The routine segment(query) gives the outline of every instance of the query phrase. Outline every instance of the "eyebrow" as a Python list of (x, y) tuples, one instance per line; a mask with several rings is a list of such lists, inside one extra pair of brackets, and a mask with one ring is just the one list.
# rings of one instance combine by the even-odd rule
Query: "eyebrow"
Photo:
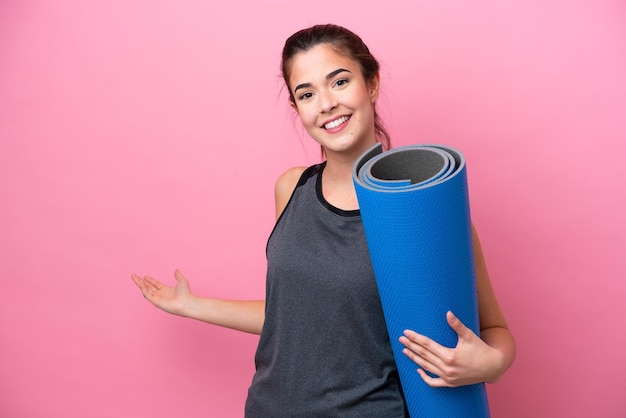
[[(325, 79), (328, 80), (343, 72), (347, 72), (350, 73), (350, 71), (346, 69), (342, 68), (340, 68), (333, 71), (326, 75)], [(304, 88), (308, 88), (312, 86), (312, 84), (310, 83), (304, 83), (297, 85), (294, 89), (294, 94), (299, 89)]]

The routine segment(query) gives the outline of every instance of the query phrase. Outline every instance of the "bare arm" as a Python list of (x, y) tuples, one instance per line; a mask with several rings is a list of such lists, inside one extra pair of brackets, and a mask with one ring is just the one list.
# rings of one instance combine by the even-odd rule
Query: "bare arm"
[(480, 242), (475, 228), (472, 228), (478, 299), (478, 303), (480, 323), (481, 339), (489, 346), (497, 351), (500, 357), (497, 367), (494, 368), (492, 375), (485, 379), (488, 383), (493, 383), (498, 380), (511, 365), (515, 359), (516, 353), (516, 345), (513, 337), (508, 327), (505, 317), (501, 310), (491, 284)]
[(276, 219), (278, 219), (287, 205), (296, 186), (302, 174), (306, 168), (304, 167), (293, 167), (281, 175), (277, 181), (275, 187), (275, 197)]
[[(477, 233), (473, 228), (473, 240), (481, 336), (480, 338), (462, 323), (452, 312), (448, 312), (446, 318), (450, 327), (458, 334), (457, 347), (448, 348), (423, 335), (407, 330), (399, 340), (406, 346), (403, 352), (419, 366), (418, 373), (427, 384), (434, 387), (450, 387), (466, 385), (482, 382), (495, 383), (513, 363), (516, 352), (516, 346), (512, 335), (509, 330), (492, 288)], [(425, 370), (440, 376), (434, 378), (423, 371)]]
[(260, 334), (263, 326), (265, 315), (265, 300), (229, 300), (197, 297), (190, 308), (187, 316), (209, 323), (237, 330), (254, 334)]
[[(132, 279), (139, 288), (146, 299), (159, 308), (169, 313), (198, 320), (212, 324), (254, 334), (260, 334), (262, 329), (265, 317), (265, 300), (229, 300), (196, 296), (190, 289), (187, 279), (177, 270), (175, 274), (176, 286), (170, 286), (148, 276), (131, 275)], [(278, 220), (288, 202), (300, 176), (305, 168), (297, 167), (289, 170), (280, 176), (276, 184), (275, 191), (276, 216)]]
[(177, 270), (175, 274), (176, 286), (169, 286), (149, 276), (142, 277), (134, 274), (130, 277), (140, 289), (145, 298), (157, 307), (169, 313), (198, 320), (212, 324), (254, 334), (260, 334), (264, 320), (265, 301), (261, 300), (241, 301), (201, 297), (197, 296), (191, 292), (187, 279)]

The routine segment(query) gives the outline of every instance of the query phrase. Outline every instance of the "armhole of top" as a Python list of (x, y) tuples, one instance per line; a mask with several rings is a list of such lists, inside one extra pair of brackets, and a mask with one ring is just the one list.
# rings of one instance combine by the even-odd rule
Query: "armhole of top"
[(289, 207), (292, 201), (296, 191), (299, 187), (303, 185), (312, 177), (322, 169), (326, 162), (321, 163), (310, 166), (303, 171), (299, 179), (291, 193), (290, 197), (282, 211), (281, 214), (276, 221), (272, 230), (268, 238), (266, 246), (266, 253), (267, 251), (267, 245), (282, 218)]
[(295, 193), (298, 188), (303, 185), (312, 177), (323, 169), (325, 162), (321, 163), (310, 166), (303, 171), (300, 177), (292, 191), (288, 201), (276, 222), (278, 223), (287, 209), (290, 205), (293, 199)]

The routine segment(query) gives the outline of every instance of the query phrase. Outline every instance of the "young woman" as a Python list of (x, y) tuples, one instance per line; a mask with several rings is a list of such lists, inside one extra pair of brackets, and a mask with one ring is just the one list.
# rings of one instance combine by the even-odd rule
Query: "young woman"
[[(355, 159), (379, 140), (389, 148), (389, 137), (380, 122), (375, 107), (379, 92), (379, 64), (359, 37), (345, 28), (333, 25), (318, 25), (298, 32), (287, 39), (282, 56), (282, 69), (291, 104), (309, 135), (321, 145), (325, 161), (308, 168), (298, 167), (287, 170), (276, 182), (275, 195), (277, 221), (267, 244), (267, 288), (265, 301), (235, 301), (199, 297), (191, 292), (187, 281), (179, 271), (175, 272), (176, 284), (173, 288), (149, 277), (131, 276), (150, 303), (168, 312), (214, 324), (261, 335), (255, 361), (257, 370), (250, 387), (245, 409), (248, 417), (353, 416), (408, 417), (403, 397), (364, 236), (351, 170)], [(481, 334), (480, 338), (462, 324), (452, 313), (448, 313), (448, 324), (459, 334), (456, 348), (446, 348), (425, 336), (409, 331), (398, 337), (406, 347), (405, 354), (417, 364), (419, 375), (432, 387), (457, 386), (498, 380), (511, 364), (515, 355), (515, 344), (491, 287), (478, 238), (474, 230), (474, 245)], [(434, 373), (438, 378), (431, 377), (424, 370)]]

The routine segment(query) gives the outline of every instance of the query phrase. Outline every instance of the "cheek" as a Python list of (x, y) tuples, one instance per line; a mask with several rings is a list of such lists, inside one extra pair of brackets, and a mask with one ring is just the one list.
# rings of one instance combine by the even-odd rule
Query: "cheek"
[(354, 96), (352, 100), (353, 104), (353, 106), (358, 107), (364, 108), (367, 107), (371, 107), (374, 105), (375, 101), (368, 93), (366, 90), (362, 90), (359, 94)]
[(305, 107), (301, 107), (298, 111), (298, 115), (303, 125), (306, 127), (314, 126), (316, 122), (316, 116), (315, 112), (313, 112)]

